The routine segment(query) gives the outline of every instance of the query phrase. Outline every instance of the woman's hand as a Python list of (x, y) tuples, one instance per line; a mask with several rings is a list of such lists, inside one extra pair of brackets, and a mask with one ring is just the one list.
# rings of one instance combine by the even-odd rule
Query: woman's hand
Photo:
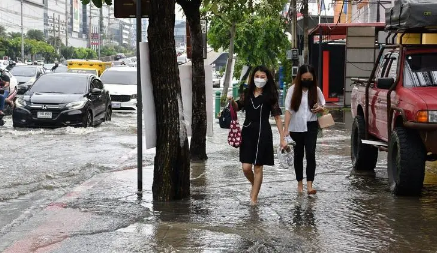
[(286, 148), (288, 144), (285, 137), (283, 138), (282, 139), (280, 143), (280, 147), (283, 149)]
[(314, 113), (319, 113), (324, 111), (325, 110), (323, 106), (319, 106), (318, 104), (315, 104), (313, 108), (312, 110), (311, 108), (311, 112)]

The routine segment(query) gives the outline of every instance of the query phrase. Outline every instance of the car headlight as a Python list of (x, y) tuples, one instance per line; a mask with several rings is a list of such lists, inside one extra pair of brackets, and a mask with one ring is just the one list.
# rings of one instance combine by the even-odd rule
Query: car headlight
[(131, 99), (137, 99), (137, 94), (132, 94), (131, 97)]
[(83, 107), (86, 103), (86, 101), (77, 101), (69, 103), (66, 106), (67, 108), (72, 109), (79, 109), (83, 108)]
[(437, 123), (437, 111), (428, 111), (428, 121), (432, 123)]
[(416, 116), (416, 121), (422, 123), (437, 123), (437, 111), (419, 111)]
[(28, 103), (24, 100), (25, 99), (19, 98), (15, 101), (15, 106), (18, 107), (25, 107), (27, 104)]

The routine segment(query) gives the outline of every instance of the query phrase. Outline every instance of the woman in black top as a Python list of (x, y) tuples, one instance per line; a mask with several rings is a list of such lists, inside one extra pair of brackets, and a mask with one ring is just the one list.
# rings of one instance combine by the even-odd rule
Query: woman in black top
[(275, 118), (276, 123), (280, 136), (280, 140), (284, 138), (281, 117), (282, 112), (278, 104), (278, 94), (273, 77), (269, 70), (263, 66), (258, 66), (253, 71), (250, 77), (248, 87), (240, 99), (232, 103), (236, 110), (244, 110), (246, 113), (245, 120), (242, 127), (242, 142), (240, 148), (240, 160), (244, 174), (252, 185), (252, 188), (250, 196), (252, 204), (256, 204), (261, 186), (263, 177), (263, 166), (266, 165), (274, 166), (274, 155), (272, 130), (269, 121), (270, 114)]

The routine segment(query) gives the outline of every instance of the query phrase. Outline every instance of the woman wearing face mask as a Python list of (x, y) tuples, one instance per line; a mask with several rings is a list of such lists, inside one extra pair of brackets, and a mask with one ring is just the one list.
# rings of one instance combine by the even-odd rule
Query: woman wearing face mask
[[(314, 68), (309, 65), (302, 65), (299, 69), (293, 85), (288, 90), (285, 102), (285, 110), (286, 108), (284, 127), (284, 132), (287, 137), (289, 134), (296, 144), (294, 148), (294, 164), (296, 179), (298, 182), (298, 192), (303, 192), (303, 163), (304, 151), (306, 155), (307, 165), (306, 169), (307, 189), (308, 195), (317, 193), (312, 184), (314, 180), (316, 166), (315, 153), (317, 139), (318, 129), (317, 113), (323, 112), (325, 103), (324, 95), (318, 87)], [(282, 146), (286, 141), (282, 139)]]
[(278, 104), (278, 94), (273, 77), (269, 70), (263, 66), (258, 66), (253, 70), (249, 80), (249, 84), (244, 93), (237, 102), (232, 100), (233, 107), (237, 110), (244, 110), (246, 114), (245, 120), (242, 127), (242, 142), (240, 148), (240, 160), (244, 174), (252, 186), (250, 196), (252, 204), (256, 205), (263, 178), (263, 166), (266, 165), (274, 166), (274, 160), (273, 141), (272, 130), (269, 121), (270, 114), (275, 118), (278, 129), (280, 135), (280, 139), (284, 139), (281, 116), (282, 112)]

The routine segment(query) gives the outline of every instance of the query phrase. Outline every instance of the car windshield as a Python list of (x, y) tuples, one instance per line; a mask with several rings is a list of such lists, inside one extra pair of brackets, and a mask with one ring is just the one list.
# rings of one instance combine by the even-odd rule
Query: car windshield
[(406, 55), (405, 68), (404, 86), (407, 87), (437, 86), (437, 53), (424, 53), (422, 54), (418, 54)]
[(32, 93), (53, 93), (74, 94), (84, 94), (87, 92), (88, 80), (87, 76), (81, 75), (58, 75), (54, 74), (52, 75), (43, 75), (34, 83), (29, 92)]
[(136, 70), (131, 70), (133, 71), (106, 71), (102, 74), (100, 78), (101, 80), (104, 84), (110, 84), (131, 85), (136, 85), (137, 83), (137, 74)]
[(68, 67), (66, 66), (59, 66), (52, 72), (57, 73), (63, 73), (68, 71)]
[(14, 67), (11, 71), (12, 75), (17, 76), (32, 77), (36, 75), (36, 68), (30, 67)]

